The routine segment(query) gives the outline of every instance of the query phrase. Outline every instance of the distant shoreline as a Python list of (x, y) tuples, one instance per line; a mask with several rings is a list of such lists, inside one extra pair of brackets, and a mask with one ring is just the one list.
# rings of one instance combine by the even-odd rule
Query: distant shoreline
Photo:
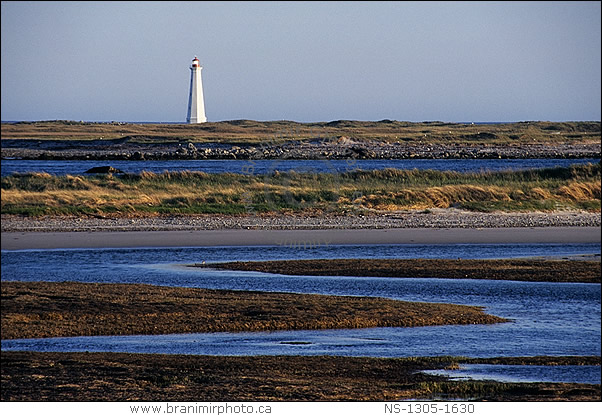
[[(129, 121), (107, 120), (81, 120), (80, 122), (84, 124), (151, 124), (164, 125), (162, 124), (175, 125), (191, 125), (184, 121)], [(509, 124), (514, 124), (524, 122), (533, 122), (533, 120), (505, 121), (424, 121), (405, 121), (411, 123), (430, 123), (435, 122), (466, 125), (486, 125)], [(61, 122), (63, 120), (10, 120), (6, 121), (2, 120), (1, 124), (35, 123)], [(323, 121), (306, 121), (286, 120), (287, 122), (303, 124), (311, 124), (325, 122)], [(235, 122), (239, 120), (213, 120), (207, 121), (214, 123), (226, 123)], [(552, 121), (555, 122), (600, 122), (595, 120), (582, 121), (568, 120), (563, 121)], [(384, 120), (356, 120), (362, 122), (380, 122)], [(281, 120), (267, 120), (263, 122), (278, 122)], [(68, 122), (77, 122), (75, 121), (64, 120)]]
[(467, 143), (461, 144), (429, 143), (386, 143), (375, 141), (356, 141), (344, 137), (330, 141), (301, 142), (290, 140), (285, 143), (266, 142), (253, 145), (240, 143), (215, 146), (215, 142), (197, 143), (182, 139), (153, 143), (136, 143), (137, 137), (129, 136), (121, 139), (89, 140), (62, 140), (44, 139), (44, 145), (40, 146), (34, 139), (2, 139), (2, 159), (45, 160), (95, 160), (109, 164), (112, 160), (247, 160), (251, 162), (255, 160), (372, 160), (393, 159), (397, 160), (432, 159), (599, 159), (601, 152), (600, 143), (524, 143), (513, 145), (494, 143)]
[[(377, 121), (338, 120), (327, 122), (314, 122), (234, 120), (199, 124), (145, 123), (89, 123), (65, 120), (17, 123), (2, 123), (2, 158), (14, 157), (28, 159), (162, 160), (171, 159), (365, 159), (395, 159), (418, 158), (436, 159), (517, 158), (600, 158), (600, 121), (576, 122), (551, 122), (535, 121), (507, 123), (486, 123), (410, 122), (385, 119)], [(214, 143), (219, 143), (223, 147), (215, 148)]]

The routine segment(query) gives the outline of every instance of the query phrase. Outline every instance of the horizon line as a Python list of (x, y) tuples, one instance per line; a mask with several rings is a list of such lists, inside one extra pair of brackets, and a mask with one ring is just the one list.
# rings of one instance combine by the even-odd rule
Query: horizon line
[(22, 120), (0, 120), (0, 123), (31, 123), (54, 122), (87, 123), (110, 124), (176, 124), (197, 125), (213, 123), (240, 121), (269, 122), (288, 122), (301, 124), (328, 123), (341, 121), (358, 122), (396, 122), (419, 123), (442, 123), (465, 124), (504, 124), (534, 122), (550, 122), (554, 123), (571, 122), (601, 122), (601, 119), (595, 120), (540, 120), (530, 119), (510, 121), (455, 121), (433, 120), (426, 120), (418, 121), (390, 119), (386, 118), (377, 120), (345, 119), (340, 119), (316, 121), (299, 121), (283, 119), (263, 120), (258, 120), (246, 118), (238, 118), (236, 119), (226, 119), (213, 121), (197, 124), (191, 124), (184, 121), (135, 121), (113, 120), (80, 120), (58, 119)]

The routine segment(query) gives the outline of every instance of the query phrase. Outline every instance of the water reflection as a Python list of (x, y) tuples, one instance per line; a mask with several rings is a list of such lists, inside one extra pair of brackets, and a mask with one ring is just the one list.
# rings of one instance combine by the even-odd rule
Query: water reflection
[(601, 384), (601, 370), (600, 366), (583, 365), (549, 366), (527, 365), (502, 365), (480, 364), (463, 364), (458, 370), (428, 370), (423, 372), (428, 374), (448, 376), (452, 380), (489, 380), (501, 382), (551, 382)]

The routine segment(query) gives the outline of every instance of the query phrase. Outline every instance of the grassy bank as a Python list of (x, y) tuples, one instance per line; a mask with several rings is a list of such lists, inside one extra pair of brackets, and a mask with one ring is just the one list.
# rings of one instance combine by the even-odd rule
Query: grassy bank
[(23, 122), (14, 124), (2, 123), (1, 127), (2, 139), (59, 139), (63, 140), (78, 139), (98, 139), (109, 140), (130, 137), (134, 142), (147, 143), (157, 143), (178, 141), (195, 142), (215, 142), (256, 145), (267, 142), (276, 143), (291, 140), (307, 141), (329, 139), (335, 137), (347, 136), (359, 141), (372, 140), (394, 143), (409, 143), (486, 144), (501, 144), (508, 145), (542, 143), (600, 143), (601, 122), (523, 122), (499, 124), (466, 124), (439, 122), (410, 122), (390, 120), (372, 121), (339, 120), (327, 122), (301, 123), (290, 121), (268, 121), (234, 120), (199, 124), (141, 124), (119, 123), (93, 123), (74, 121), (57, 121)]
[(178, 172), (83, 176), (53, 176), (43, 173), (18, 174), (2, 178), (1, 213), (32, 216), (49, 215), (119, 215), (148, 216), (164, 214), (241, 214), (271, 212), (302, 212), (367, 213), (371, 212), (456, 207), (461, 209), (481, 211), (550, 211), (570, 209), (600, 211), (601, 189), (601, 172), (600, 163), (567, 167), (511, 172), (462, 173), (427, 170), (404, 170), (390, 169), (370, 171), (354, 171), (340, 174), (320, 173), (275, 172), (267, 175), (225, 174), (209, 174), (201, 172)]
[(394, 278), (429, 278), (510, 280), (537, 282), (564, 282), (601, 283), (601, 261), (539, 260), (518, 259), (498, 260), (463, 260), (429, 259), (317, 259), (309, 260), (258, 261), (217, 263), (211, 264), (196, 264), (195, 267), (200, 267), (261, 272), (290, 275), (341, 276), (348, 276)]
[(406, 302), (377, 298), (215, 290), (174, 287), (165, 287), (137, 284), (107, 284), (64, 282), (2, 282), (2, 306), (1, 313), (2, 339), (95, 335), (161, 334), (201, 332), (332, 329), (382, 327), (408, 327), (455, 324), (492, 324), (508, 321), (484, 313), (481, 307), (445, 304)]
[[(432, 376), (419, 372), (423, 370), (452, 367), (462, 362), (461, 358), (444, 357), (392, 359), (351, 357), (319, 356), (202, 356), (108, 353), (66, 353), (1, 352), (2, 367), (2, 401), (103, 401), (192, 402), (323, 401), (392, 401), (408, 399), (432, 400), (525, 401), (600, 401), (600, 385), (549, 383), (502, 383), (487, 381), (449, 381), (442, 377)], [(559, 364), (599, 364), (599, 358), (564, 358)], [(541, 358), (515, 358), (524, 365)]]

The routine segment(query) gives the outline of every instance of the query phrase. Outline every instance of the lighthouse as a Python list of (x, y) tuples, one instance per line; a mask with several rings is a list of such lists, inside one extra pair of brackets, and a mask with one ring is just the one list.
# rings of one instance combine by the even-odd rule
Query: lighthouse
[(191, 124), (208, 122), (205, 115), (205, 111), (203, 94), (201, 74), (202, 67), (201, 67), (198, 59), (195, 55), (190, 68), (191, 72), (187, 117), (186, 121)]

